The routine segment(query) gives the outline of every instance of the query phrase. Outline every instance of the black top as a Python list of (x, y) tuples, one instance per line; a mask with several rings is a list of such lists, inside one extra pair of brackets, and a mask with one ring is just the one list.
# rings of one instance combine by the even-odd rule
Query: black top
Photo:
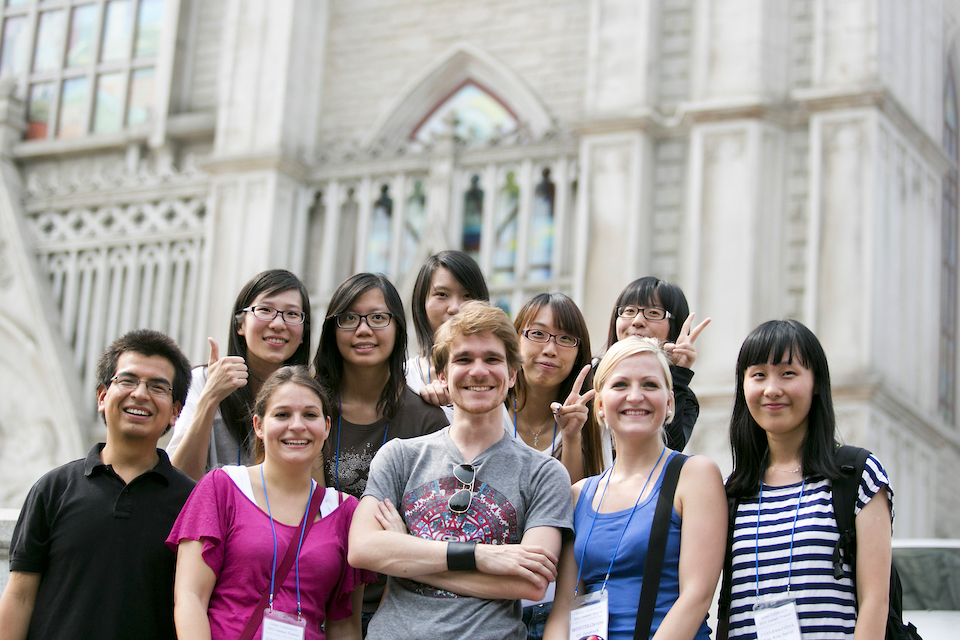
[(675, 402), (675, 415), (671, 423), (665, 425), (667, 440), (667, 446), (671, 449), (679, 452), (683, 451), (690, 438), (699, 415), (699, 404), (696, 396), (689, 386), (694, 374), (691, 369), (675, 366), (670, 366), (671, 375), (673, 379)]
[(174, 639), (173, 606), (173, 585), (176, 555), (163, 543), (195, 483), (186, 475), (172, 467), (165, 452), (158, 449), (159, 463), (127, 484), (99, 457), (105, 443), (92, 447), (86, 458), (63, 465), (45, 474), (30, 490), (13, 533), (10, 551), (10, 571), (42, 573), (39, 589), (27, 639)]

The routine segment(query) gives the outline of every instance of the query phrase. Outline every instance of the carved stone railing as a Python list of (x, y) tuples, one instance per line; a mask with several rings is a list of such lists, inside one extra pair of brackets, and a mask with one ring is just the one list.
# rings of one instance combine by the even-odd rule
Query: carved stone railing
[[(188, 163), (181, 171), (169, 165), (151, 166), (134, 151), (132, 155), (30, 165), (23, 169), (25, 187), (24, 210), (41, 274), (46, 278), (59, 318), (58, 327), (66, 344), (72, 349), (72, 358), (82, 389), (95, 389), (95, 362), (106, 345), (129, 329), (147, 327), (167, 332), (182, 345), (191, 345), (198, 322), (198, 299), (204, 276), (204, 247), (209, 225), (207, 215), (208, 177)], [(84, 413), (94, 410), (94, 393), (84, 394)]]

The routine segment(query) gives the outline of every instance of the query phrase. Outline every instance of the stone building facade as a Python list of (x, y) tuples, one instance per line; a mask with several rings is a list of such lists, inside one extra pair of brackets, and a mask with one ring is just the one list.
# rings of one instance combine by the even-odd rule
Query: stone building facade
[(894, 478), (899, 536), (951, 536), (960, 526), (960, 434), (957, 417), (958, 81), (960, 77), (960, 8), (949, 0), (348, 0), (6, 0), (0, 37), (0, 457), (0, 506), (17, 508), (33, 480), (52, 466), (80, 456), (103, 431), (95, 415), (93, 367), (102, 347), (125, 330), (144, 325), (171, 333), (198, 363), (205, 359), (206, 335), (225, 341), (230, 303), (248, 277), (271, 266), (293, 269), (307, 282), (316, 316), (342, 278), (361, 269), (387, 272), (407, 299), (422, 259), (442, 248), (467, 248), (485, 268), (496, 301), (514, 312), (533, 292), (565, 290), (581, 305), (599, 349), (615, 297), (629, 280), (651, 274), (680, 284), (698, 316), (714, 318), (700, 340), (694, 385), (703, 409), (690, 449), (709, 454), (729, 470), (726, 440), (736, 354), (745, 335), (764, 319), (794, 316), (815, 329), (830, 357), (842, 437), (877, 451)]

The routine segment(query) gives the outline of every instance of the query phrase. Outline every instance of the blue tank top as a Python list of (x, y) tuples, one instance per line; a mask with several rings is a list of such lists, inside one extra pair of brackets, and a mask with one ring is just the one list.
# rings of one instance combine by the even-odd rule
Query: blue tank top
[[(607, 584), (609, 613), (608, 640), (632, 640), (634, 631), (650, 532), (663, 478), (664, 464), (653, 490), (647, 498), (639, 504), (622, 541)], [(600, 589), (618, 540), (629, 517), (631, 509), (610, 513), (595, 513), (592, 503), (603, 475), (588, 478), (579, 496), (574, 514), (575, 541), (574, 546), (575, 558), (583, 563), (582, 577), (588, 593)], [(651, 630), (652, 636), (679, 595), (678, 569), (680, 548), (681, 517), (672, 509), (665, 555)], [(694, 640), (709, 640), (710, 629), (704, 619)], [(584, 555), (584, 543), (594, 517), (598, 518)], [(677, 454), (672, 451), (670, 458)]]

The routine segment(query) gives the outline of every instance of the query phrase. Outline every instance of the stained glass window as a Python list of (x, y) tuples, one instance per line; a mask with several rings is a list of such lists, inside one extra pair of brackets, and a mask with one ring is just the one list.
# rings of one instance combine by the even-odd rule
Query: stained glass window
[(383, 184), (380, 189), (380, 196), (374, 203), (370, 218), (366, 246), (366, 263), (365, 270), (374, 273), (388, 273), (390, 269), (391, 227), (392, 223), (393, 201), (389, 193), (389, 185)]
[(423, 184), (422, 180), (416, 180), (413, 185), (413, 191), (406, 201), (405, 217), (403, 227), (403, 246), (400, 270), (401, 277), (411, 269), (426, 228), (426, 198), (423, 192)]
[(480, 176), (475, 174), (470, 177), (470, 186), (464, 196), (462, 250), (467, 253), (475, 260), (479, 261), (479, 255), (482, 227), (482, 223), (484, 192), (480, 185)]
[(550, 179), (550, 168), (543, 168), (541, 180), (536, 187), (530, 226), (530, 237), (528, 245), (528, 277), (532, 280), (550, 280), (552, 273), (552, 266), (554, 235), (554, 206), (556, 186)]
[(455, 118), (455, 134), (459, 139), (481, 142), (490, 141), (493, 137), (515, 131), (518, 125), (517, 119), (503, 103), (472, 81), (468, 81), (437, 107), (411, 137), (418, 141), (428, 143), (434, 138), (444, 132), (447, 120), (452, 113)]
[(497, 199), (494, 226), (494, 243), (492, 283), (504, 283), (513, 281), (515, 275), (517, 248), (518, 223), (520, 188), (515, 182), (516, 178), (514, 171), (509, 171), (506, 175), (506, 182), (499, 191)]

